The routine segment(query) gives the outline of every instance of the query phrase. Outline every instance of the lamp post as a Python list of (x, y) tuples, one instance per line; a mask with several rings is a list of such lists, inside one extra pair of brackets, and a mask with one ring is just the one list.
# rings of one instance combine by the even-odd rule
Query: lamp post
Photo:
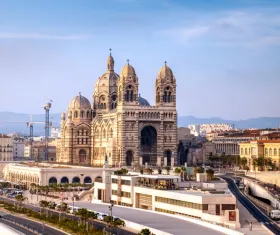
[[(112, 202), (111, 205), (109, 207), (110, 214), (111, 220), (111, 224), (113, 221), (112, 210), (114, 205)], [(110, 226), (110, 230), (111, 232), (111, 228)]]

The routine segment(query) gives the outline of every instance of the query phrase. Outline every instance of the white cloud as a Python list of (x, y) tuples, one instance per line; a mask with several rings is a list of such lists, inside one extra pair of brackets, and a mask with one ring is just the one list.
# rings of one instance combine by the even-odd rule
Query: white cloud
[(196, 39), (204, 39), (226, 45), (242, 45), (246, 46), (263, 45), (271, 45), (280, 44), (280, 15), (277, 10), (273, 9), (274, 10), (264, 9), (266, 10), (243, 11), (225, 12), (210, 16), (205, 16), (197, 17), (198, 20), (191, 20), (179, 27), (160, 31), (160, 33), (166, 36), (180, 41), (184, 43), (189, 43)]
[(81, 40), (90, 38), (90, 35), (54, 35), (48, 34), (30, 33), (0, 33), (0, 39), (37, 39), (56, 40)]

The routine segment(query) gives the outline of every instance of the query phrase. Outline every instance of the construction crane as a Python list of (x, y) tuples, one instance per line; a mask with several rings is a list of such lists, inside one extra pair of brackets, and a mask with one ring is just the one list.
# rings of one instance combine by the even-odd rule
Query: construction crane
[(51, 108), (52, 104), (53, 101), (50, 99), (48, 100), (47, 101), (47, 102), (43, 107), (45, 111), (45, 161), (48, 161), (48, 145), (49, 131), (51, 124), (50, 120), (49, 119), (49, 112)]
[(33, 128), (34, 124), (43, 124), (46, 122), (40, 121), (33, 122), (32, 119), (32, 115), (29, 115), (29, 120), (28, 122), (24, 121), (0, 121), (0, 123), (22, 123), (26, 124), (29, 129), (29, 134), (30, 148), (31, 156), (32, 158), (32, 154), (33, 140)]

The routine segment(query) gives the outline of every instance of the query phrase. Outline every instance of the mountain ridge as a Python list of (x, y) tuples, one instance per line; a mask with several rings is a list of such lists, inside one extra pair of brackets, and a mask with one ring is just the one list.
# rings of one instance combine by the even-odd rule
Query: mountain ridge
[[(212, 124), (223, 123), (234, 124), (235, 128), (245, 129), (248, 128), (278, 128), (280, 123), (280, 117), (259, 117), (246, 119), (236, 120), (225, 119), (218, 117), (200, 118), (192, 115), (186, 116), (178, 116), (178, 127), (186, 127), (191, 124)], [(7, 134), (13, 132), (19, 132), (28, 135), (29, 131), (26, 124), (30, 119), (29, 114), (22, 113), (8, 112), (0, 112), (0, 133)], [(39, 124), (34, 124), (34, 135), (44, 135), (44, 128), (45, 114), (32, 114), (32, 121), (37, 122), (43, 122)], [(59, 113), (50, 113), (50, 120), (53, 124), (53, 126), (58, 127), (60, 122), (61, 114)]]

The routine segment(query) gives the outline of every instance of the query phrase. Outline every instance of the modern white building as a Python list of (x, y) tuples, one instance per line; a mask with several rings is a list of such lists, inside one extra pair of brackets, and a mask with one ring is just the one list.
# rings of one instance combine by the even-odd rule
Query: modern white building
[(190, 125), (187, 127), (191, 130), (191, 134), (195, 135), (196, 136), (200, 136), (198, 135), (205, 137), (207, 133), (216, 132), (222, 131), (221, 132), (233, 130), (234, 128), (234, 126), (230, 124), (226, 123), (221, 123), (223, 124), (200, 124)]
[(223, 182), (217, 183), (205, 182), (207, 183), (195, 182), (181, 182), (181, 177), (168, 175), (113, 175), (107, 172), (107, 176), (103, 182), (95, 182), (93, 201), (108, 202), (112, 202), (116, 204), (126, 206), (184, 216), (194, 217), (199, 219), (231, 228), (235, 229), (240, 227), (239, 218), (239, 211), (236, 207), (236, 199), (227, 188), (227, 184)]

